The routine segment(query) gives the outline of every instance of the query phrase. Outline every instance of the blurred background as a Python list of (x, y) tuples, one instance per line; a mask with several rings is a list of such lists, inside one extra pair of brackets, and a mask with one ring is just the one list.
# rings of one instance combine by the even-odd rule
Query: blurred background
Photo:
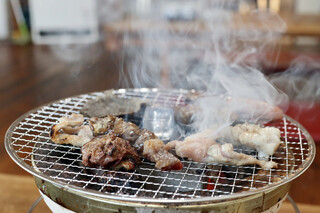
[[(6, 131), (13, 121), (30, 110), (53, 101), (80, 94), (115, 88), (132, 87), (154, 87), (196, 89), (208, 89), (202, 84), (198, 84), (195, 78), (189, 79), (184, 77), (196, 74), (207, 75), (210, 67), (224, 63), (244, 66), (259, 70), (280, 90), (288, 95), (289, 101), (286, 113), (302, 124), (315, 140), (318, 152), (320, 144), (320, 0), (232, 0), (228, 1), (214, 0), (195, 1), (191, 0), (165, 0), (161, 1), (149, 0), (0, 0), (0, 162), (0, 178), (2, 183), (0, 187), (1, 194), (9, 194), (0, 198), (0, 212), (25, 212), (36, 199), (38, 195), (31, 176), (15, 164), (6, 153), (3, 143)], [(319, 158), (318, 154), (310, 169), (294, 182), (290, 194), (299, 206), (310, 212), (320, 212)], [(11, 199), (18, 193), (30, 193), (29, 197)], [(47, 210), (43, 203), (37, 211), (42, 212)], [(293, 211), (292, 208), (284, 206), (283, 212)], [(215, 66), (223, 69), (230, 66)]]

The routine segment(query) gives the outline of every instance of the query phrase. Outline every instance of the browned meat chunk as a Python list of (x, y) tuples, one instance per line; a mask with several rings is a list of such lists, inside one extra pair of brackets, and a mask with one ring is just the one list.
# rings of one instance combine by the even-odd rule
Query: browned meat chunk
[(163, 141), (162, 141), (158, 139), (151, 139), (144, 142), (143, 152), (143, 156), (150, 160), (151, 161), (156, 163), (155, 167), (162, 170), (179, 170), (183, 168), (183, 166), (180, 160), (166, 150)]
[(135, 142), (134, 147), (139, 151), (137, 152), (142, 153), (143, 151), (144, 142), (151, 139), (158, 139), (158, 138), (154, 133), (149, 130), (145, 129), (142, 129), (139, 137), (138, 138)]
[(108, 133), (108, 132), (112, 131), (117, 135), (118, 135), (122, 138), (131, 142), (133, 142), (137, 140), (140, 135), (140, 131), (142, 131), (133, 123), (124, 121), (122, 118), (120, 118), (113, 116), (109, 115), (109, 116), (103, 118), (99, 118), (95, 117), (90, 119), (89, 121), (90, 125), (92, 128), (95, 135), (104, 134)]
[(89, 119), (89, 123), (93, 131), (94, 135), (98, 135), (105, 134), (114, 129), (114, 123), (116, 119), (116, 117), (112, 116), (106, 116), (108, 117), (100, 118), (94, 117)]
[(129, 141), (123, 139), (119, 137), (112, 133), (108, 133), (110, 134), (95, 137), (89, 142), (82, 146), (82, 163), (86, 166), (100, 166), (106, 168), (110, 168), (119, 169), (123, 168), (129, 170), (134, 169), (136, 164), (140, 163), (140, 159), (135, 149), (130, 145)]
[(88, 125), (83, 125), (84, 117), (80, 114), (72, 114), (72, 115), (68, 117), (64, 117), (60, 118), (59, 123), (53, 126), (51, 130), (50, 135), (52, 141), (58, 144), (71, 144), (75, 146), (81, 146), (86, 143), (90, 141), (93, 137), (92, 131)]
[(89, 121), (90, 125), (93, 130), (95, 134), (103, 134), (111, 132), (132, 143), (134, 147), (139, 153), (143, 153), (144, 157), (149, 160), (156, 163), (156, 168), (164, 170), (180, 170), (183, 166), (179, 159), (170, 153), (165, 149), (163, 141), (159, 140), (157, 136), (152, 132), (146, 129), (141, 130), (134, 124), (130, 122), (127, 122), (120, 118), (115, 117), (110, 115), (104, 118), (91, 118)]
[(134, 142), (137, 140), (140, 135), (141, 130), (140, 130), (138, 126), (131, 122), (127, 122), (125, 121), (121, 118), (116, 117), (116, 119), (114, 125), (114, 133), (118, 135), (124, 139), (131, 141), (129, 142)]
[(175, 114), (175, 119), (180, 123), (184, 124), (188, 124), (192, 123), (192, 118), (196, 112), (200, 110), (198, 105), (193, 104), (189, 104), (182, 106), (178, 106), (174, 108)]

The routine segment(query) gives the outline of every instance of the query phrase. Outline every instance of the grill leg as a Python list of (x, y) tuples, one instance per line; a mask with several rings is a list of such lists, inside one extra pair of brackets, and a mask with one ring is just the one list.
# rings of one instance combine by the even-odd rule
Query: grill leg
[(32, 213), (35, 208), (43, 198), (42, 198), (41, 194), (37, 199), (31, 206), (27, 212), (28, 213)]
[(300, 213), (300, 211), (297, 205), (290, 195), (288, 193), (287, 200), (289, 201), (293, 207), (296, 213)]

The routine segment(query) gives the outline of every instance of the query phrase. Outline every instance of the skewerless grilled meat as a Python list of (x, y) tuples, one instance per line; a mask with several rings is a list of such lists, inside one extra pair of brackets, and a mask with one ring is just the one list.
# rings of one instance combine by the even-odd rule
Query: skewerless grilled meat
[(155, 167), (157, 168), (161, 168), (163, 170), (180, 170), (184, 167), (183, 166), (180, 160), (166, 150), (163, 141), (162, 141), (158, 139), (151, 139), (144, 142), (143, 155), (143, 156), (147, 158), (151, 161), (156, 163)]
[(245, 123), (244, 124), (240, 124), (236, 125), (233, 127), (231, 127), (231, 132), (233, 137), (236, 142), (247, 146), (253, 148), (258, 151), (258, 154), (259, 158), (269, 158), (269, 156), (273, 155), (278, 148), (280, 144), (280, 134), (281, 136), (280, 130), (274, 127), (261, 127), (257, 125)]
[(95, 135), (105, 134), (111, 131), (122, 138), (131, 142), (135, 142), (138, 138), (140, 136), (141, 130), (134, 123), (125, 121), (121, 118), (109, 115), (109, 116), (103, 118), (99, 118), (95, 117), (89, 119), (89, 123)]
[[(172, 141), (165, 145), (166, 149), (170, 149), (175, 148), (176, 154), (181, 157), (187, 157), (187, 158), (198, 162), (213, 163), (220, 163), (241, 166), (239, 165), (258, 164), (261, 168), (266, 169), (276, 168), (278, 164), (270, 160), (270, 161), (259, 160), (252, 156), (242, 153), (238, 153), (234, 151), (233, 144), (229, 143), (222, 144), (218, 144), (212, 136), (211, 133), (215, 131), (208, 129), (202, 132), (191, 135), (185, 138), (184, 141)], [(245, 137), (249, 137), (246, 135), (260, 139), (262, 141), (260, 138), (264, 139), (266, 137), (264, 136), (252, 131), (250, 132), (245, 132)], [(257, 126), (254, 126), (256, 131), (257, 130), (261, 131), (266, 130)]]
[(88, 125), (83, 125), (84, 119), (83, 115), (79, 114), (72, 114), (72, 115), (68, 117), (64, 117), (60, 118), (59, 123), (55, 125), (51, 128), (50, 136), (52, 141), (58, 144), (72, 144), (72, 145), (81, 147), (84, 144), (90, 141), (93, 137), (92, 131)]
[(123, 168), (127, 170), (131, 170), (135, 168), (135, 164), (136, 165), (140, 163), (140, 158), (137, 152), (131, 145), (127, 140), (118, 137), (113, 133), (109, 133), (106, 135), (102, 135), (94, 138), (89, 142), (83, 145), (81, 150), (82, 152), (82, 163), (86, 166), (100, 166), (106, 168), (119, 168), (117, 169)]
[(144, 148), (144, 144), (147, 140), (154, 139), (158, 139), (158, 138), (154, 133), (149, 130), (145, 129), (142, 129), (140, 133), (140, 135), (137, 139), (134, 144), (134, 147), (139, 151), (137, 152), (142, 153)]
[(105, 134), (109, 132), (113, 132), (114, 134), (119, 136), (124, 139), (130, 141), (140, 154), (141, 154), (147, 159), (151, 161), (156, 163), (155, 167), (162, 170), (179, 170), (183, 168), (181, 161), (165, 149), (163, 141), (159, 140), (155, 134), (150, 131), (145, 129), (141, 130), (134, 124), (130, 122), (126, 122), (121, 118), (119, 118), (110, 115), (104, 118), (98, 118), (94, 117), (89, 120), (89, 124), (93, 130), (94, 134)]

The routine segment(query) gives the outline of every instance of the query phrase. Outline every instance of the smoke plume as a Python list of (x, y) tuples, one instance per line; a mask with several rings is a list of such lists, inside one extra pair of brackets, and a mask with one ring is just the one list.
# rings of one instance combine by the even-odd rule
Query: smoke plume
[[(140, 17), (135, 17), (130, 27), (134, 29), (141, 29), (134, 32), (127, 33), (124, 37), (124, 52), (125, 64), (129, 77), (129, 82), (135, 87), (181, 88), (202, 91), (205, 98), (200, 98), (196, 104), (200, 109), (194, 118), (195, 129), (202, 130), (213, 125), (224, 126), (229, 125), (236, 119), (233, 114), (244, 110), (251, 111), (248, 120), (257, 121), (261, 117), (271, 112), (262, 111), (258, 106), (252, 105), (251, 99), (275, 106), (279, 106), (285, 109), (287, 104), (287, 96), (281, 92), (269, 82), (260, 70), (264, 52), (277, 51), (276, 41), (287, 27), (279, 16), (268, 11), (250, 10), (241, 15), (235, 11), (237, 4), (232, 1), (197, 1), (193, 13), (174, 12), (177, 16), (164, 15), (163, 10), (168, 11), (166, 4), (157, 3), (158, 11), (153, 11)], [(232, 104), (228, 104), (229, 97), (233, 100)]]

